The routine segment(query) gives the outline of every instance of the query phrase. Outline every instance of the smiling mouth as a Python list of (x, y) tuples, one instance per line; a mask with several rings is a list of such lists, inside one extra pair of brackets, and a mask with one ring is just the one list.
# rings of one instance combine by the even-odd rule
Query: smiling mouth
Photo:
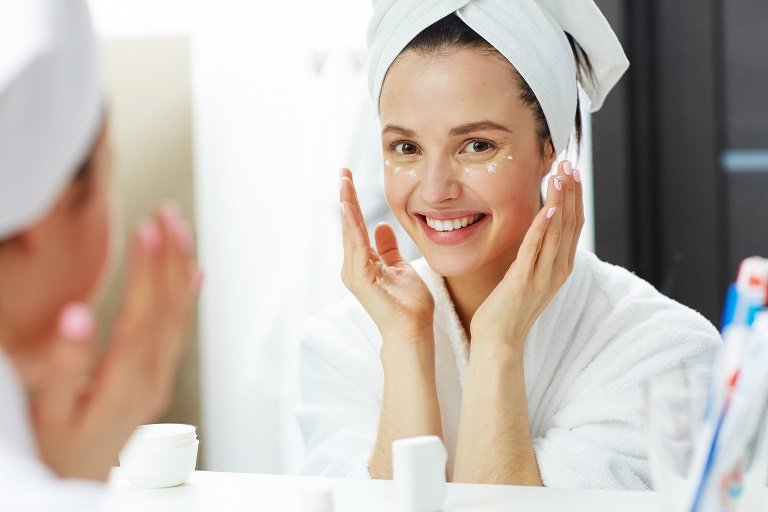
[(428, 226), (432, 229), (439, 232), (445, 232), (459, 230), (468, 227), (482, 219), (486, 215), (482, 214), (477, 214), (475, 215), (452, 219), (435, 219), (426, 216), (422, 216)]

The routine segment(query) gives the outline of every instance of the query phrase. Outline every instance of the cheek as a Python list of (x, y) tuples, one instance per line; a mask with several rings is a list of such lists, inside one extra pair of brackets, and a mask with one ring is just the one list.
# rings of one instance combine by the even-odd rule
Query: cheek
[(110, 205), (106, 192), (98, 197), (94, 197), (90, 200), (88, 205), (84, 205), (82, 213), (80, 253), (81, 257), (79, 263), (81, 279), (79, 286), (81, 295), (90, 298), (96, 291), (106, 270), (109, 259), (111, 242), (111, 226)]

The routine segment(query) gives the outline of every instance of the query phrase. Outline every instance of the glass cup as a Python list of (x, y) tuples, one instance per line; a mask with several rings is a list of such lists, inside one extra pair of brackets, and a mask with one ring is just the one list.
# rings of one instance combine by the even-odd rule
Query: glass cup
[(692, 475), (694, 454), (705, 426), (710, 387), (711, 365), (680, 368), (654, 378), (644, 384), (645, 420), (649, 448), (648, 452), (654, 486), (659, 495), (661, 510), (668, 512), (742, 512), (760, 510), (760, 493), (768, 478), (768, 461), (765, 420), (761, 425), (742, 454), (738, 458), (739, 463), (718, 482), (710, 481), (697, 506), (692, 507), (701, 475)]

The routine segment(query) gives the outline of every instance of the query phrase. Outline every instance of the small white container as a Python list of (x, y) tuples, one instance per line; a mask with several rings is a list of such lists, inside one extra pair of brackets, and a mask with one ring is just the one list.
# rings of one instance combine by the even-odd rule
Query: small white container
[(126, 478), (135, 486), (145, 488), (160, 488), (177, 486), (186, 482), (195, 470), (199, 443), (195, 426), (180, 424), (151, 424), (138, 427), (119, 455), (120, 465)]

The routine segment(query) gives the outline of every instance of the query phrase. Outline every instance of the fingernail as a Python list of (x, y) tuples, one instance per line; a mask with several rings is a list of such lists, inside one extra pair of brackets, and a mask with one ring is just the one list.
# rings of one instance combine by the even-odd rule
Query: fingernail
[(573, 170), (571, 162), (566, 160), (563, 165), (563, 170), (566, 175), (571, 175), (573, 174)]
[(551, 207), (547, 212), (546, 217), (547, 219), (551, 219), (554, 215), (557, 209), (557, 207)]
[(345, 203), (342, 202), (340, 205), (341, 209), (341, 213), (343, 217), (344, 216), (346, 215), (346, 207)]
[(561, 191), (562, 187), (562, 178), (557, 176), (556, 176), (554, 178), (554, 184), (557, 191)]
[(578, 183), (582, 182), (581, 181), (581, 175), (579, 170), (574, 170), (573, 173), (574, 180)]
[(194, 244), (192, 232), (190, 228), (183, 223), (181, 221), (174, 229), (176, 237), (177, 242), (179, 246), (183, 253), (187, 255), (191, 254)]
[(59, 332), (63, 337), (69, 341), (80, 342), (85, 341), (91, 338), (95, 331), (95, 318), (92, 310), (87, 304), (79, 303), (73, 303), (66, 306), (59, 317), (58, 326)]
[(169, 200), (164, 203), (160, 210), (162, 215), (171, 220), (177, 220), (182, 218), (181, 210), (177, 203)]
[(155, 222), (151, 220), (145, 220), (139, 228), (138, 233), (138, 238), (143, 249), (149, 252), (154, 252), (160, 245), (160, 232)]
[(203, 280), (204, 279), (202, 270), (198, 269), (194, 269), (190, 277), (190, 288), (193, 293), (197, 293), (201, 290), (202, 286)]

